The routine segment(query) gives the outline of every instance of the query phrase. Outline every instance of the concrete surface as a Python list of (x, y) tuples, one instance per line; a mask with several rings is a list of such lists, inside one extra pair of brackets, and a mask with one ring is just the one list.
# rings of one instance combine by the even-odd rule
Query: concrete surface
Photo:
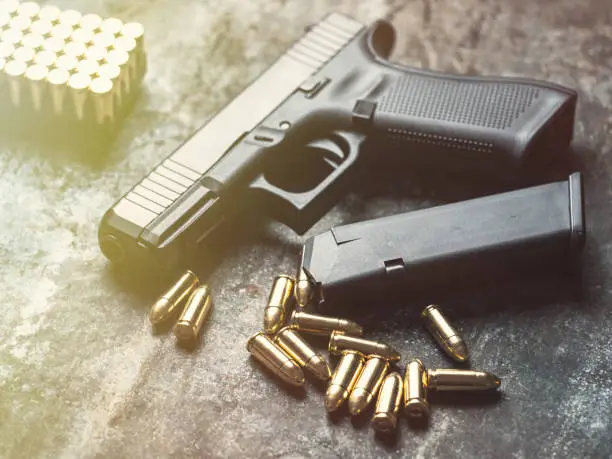
[[(612, 366), (611, 315), (612, 221), (610, 217), (612, 137), (612, 9), (609, 1), (380, 0), (254, 1), (138, 0), (62, 0), (55, 4), (145, 23), (150, 66), (145, 92), (103, 168), (66, 160), (61, 153), (29, 142), (16, 147), (0, 146), (0, 285), (4, 303), (0, 330), (0, 458), (143, 457), (378, 457), (610, 457), (612, 441)], [(278, 272), (293, 272), (301, 238), (273, 223), (226, 256), (210, 278), (217, 304), (200, 349), (190, 353), (177, 348), (171, 334), (152, 335), (146, 315), (150, 300), (162, 287), (149, 284), (148, 295), (128, 282), (118, 282), (97, 247), (96, 232), (100, 216), (114, 201), (301, 35), (303, 27), (332, 11), (344, 11), (367, 23), (383, 16), (393, 22), (399, 33), (395, 59), (407, 64), (463, 73), (518, 75), (542, 78), (577, 88), (580, 95), (574, 142), (585, 172), (590, 234), (584, 255), (583, 296), (561, 295), (559, 282), (520, 284), (451, 304), (462, 318), (457, 322), (471, 348), (473, 366), (493, 371), (503, 379), (503, 395), (498, 399), (438, 399), (428, 429), (410, 429), (403, 421), (396, 441), (376, 438), (366, 422), (325, 416), (321, 393), (311, 385), (299, 396), (282, 389), (248, 358), (244, 343), (259, 328), (271, 278)], [(416, 183), (402, 197), (389, 198), (383, 184), (372, 194), (350, 194), (312, 230), (311, 234), (337, 224), (434, 204), (437, 197)], [(430, 366), (450, 365), (404, 308), (371, 325), (369, 336), (389, 341), (407, 357), (420, 356)]]

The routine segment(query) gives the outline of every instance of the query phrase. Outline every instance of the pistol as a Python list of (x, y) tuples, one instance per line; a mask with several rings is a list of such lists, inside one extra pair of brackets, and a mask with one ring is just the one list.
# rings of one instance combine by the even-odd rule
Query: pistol
[[(499, 279), (503, 276), (515, 276), (537, 268), (563, 267), (575, 268), (585, 240), (586, 230), (581, 174), (576, 171), (566, 180), (434, 207), (337, 227), (307, 240), (302, 249), (299, 277), (306, 279), (309, 283), (302, 296), (307, 297), (322, 311), (350, 313), (359, 304), (383, 302), (440, 288)], [(298, 298), (298, 304), (306, 304)]]
[(549, 160), (558, 150), (567, 149), (572, 137), (577, 94), (571, 89), (541, 81), (515, 78), (456, 76), (402, 66), (387, 61), (395, 40), (395, 31), (389, 22), (379, 20), (368, 27), (344, 15), (332, 14), (309, 28), (303, 37), (221, 111), (148, 174), (106, 212), (99, 227), (99, 246), (106, 257), (115, 262), (176, 269), (217, 237), (224, 224), (250, 209), (282, 222), (302, 235), (348, 191), (352, 170), (369, 158), (383, 161), (392, 155), (408, 160), (419, 159), (437, 169), (461, 170), (473, 180), (519, 176), (533, 165)]

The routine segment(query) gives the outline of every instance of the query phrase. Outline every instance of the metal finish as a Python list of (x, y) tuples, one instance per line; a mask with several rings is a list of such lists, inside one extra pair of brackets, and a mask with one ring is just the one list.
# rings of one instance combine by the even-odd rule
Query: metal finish
[(390, 361), (396, 362), (400, 360), (401, 356), (397, 351), (387, 344), (361, 338), (346, 335), (341, 332), (335, 331), (331, 333), (329, 345), (329, 352), (333, 354), (338, 354), (345, 350), (356, 350), (368, 355), (372, 354), (380, 356)]
[(177, 323), (174, 328), (174, 333), (177, 339), (182, 342), (191, 343), (197, 342), (200, 336), (202, 328), (208, 317), (209, 317), (213, 307), (213, 302), (208, 285), (201, 285), (195, 289), (189, 298), (185, 307)]
[(313, 376), (322, 381), (326, 381), (330, 379), (331, 373), (330, 369), (324, 358), (317, 352), (294, 330), (289, 327), (285, 327), (276, 334), (274, 341), (302, 367), (309, 371)]
[(297, 310), (292, 313), (290, 321), (291, 325), (301, 332), (309, 333), (319, 335), (328, 335), (335, 331), (337, 331), (354, 336), (363, 336), (363, 328), (355, 322), (350, 320), (337, 317), (333, 317), (311, 314)]
[(343, 352), (341, 357), (333, 373), (330, 383), (326, 392), (325, 401), (325, 407), (328, 412), (333, 412), (340, 408), (348, 398), (365, 364), (365, 357), (361, 352), (348, 350)]
[(273, 340), (262, 332), (259, 332), (251, 337), (247, 344), (247, 349), (253, 356), (257, 360), (265, 366), (276, 376), (283, 381), (291, 385), (298, 387), (303, 386), (305, 380), (303, 372), (299, 366), (285, 351), (272, 341)]
[(374, 429), (382, 433), (393, 433), (397, 427), (399, 411), (403, 401), (403, 383), (401, 375), (395, 371), (386, 376), (380, 389), (374, 414), (372, 418), (371, 423)]
[(291, 301), (294, 282), (293, 278), (285, 275), (280, 275), (275, 278), (272, 287), (264, 313), (264, 319), (263, 321), (264, 331), (269, 334), (274, 334), (282, 327)]
[(430, 413), (430, 408), (427, 399), (427, 393), (428, 387), (426, 370), (420, 360), (416, 359), (408, 363), (404, 378), (404, 412), (409, 418), (418, 419), (424, 419), (429, 417)]
[(177, 282), (156, 301), (152, 307), (149, 314), (149, 319), (154, 326), (165, 321), (175, 315), (184, 302), (196, 288), (199, 282), (198, 277), (191, 271), (186, 271)]
[(437, 305), (429, 305), (420, 313), (425, 327), (432, 335), (441, 348), (452, 358), (460, 363), (465, 362), (468, 358), (468, 349), (463, 339), (445, 317)]
[(473, 391), (494, 390), (499, 388), (501, 384), (501, 379), (493, 374), (487, 372), (471, 370), (447, 369), (436, 369), (432, 370), (428, 370), (426, 375), (428, 383), (428, 387), (432, 390), (441, 391)]
[(375, 398), (390, 367), (389, 359), (376, 355), (370, 355), (368, 358), (349, 396), (349, 411), (351, 415), (359, 415), (366, 409)]

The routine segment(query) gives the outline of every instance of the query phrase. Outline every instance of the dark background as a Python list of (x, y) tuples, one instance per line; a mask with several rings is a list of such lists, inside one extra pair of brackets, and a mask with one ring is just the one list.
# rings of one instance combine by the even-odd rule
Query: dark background
[[(90, 166), (33, 142), (0, 147), (0, 256), (0, 281), (5, 303), (0, 327), (0, 457), (368, 457), (609, 457), (611, 453), (612, 366), (609, 203), (611, 190), (612, 12), (609, 2), (564, 0), (520, 1), (452, 0), (370, 1), (285, 1), (63, 0), (56, 5), (145, 23), (150, 67), (142, 97), (103, 166)], [(294, 270), (302, 238), (273, 223), (262, 229), (247, 227), (210, 277), (216, 307), (199, 348), (191, 353), (176, 347), (172, 334), (152, 335), (147, 318), (149, 303), (164, 286), (118, 279), (98, 250), (96, 236), (98, 221), (109, 206), (297, 39), (305, 26), (333, 11), (349, 13), (365, 23), (384, 17), (394, 24), (399, 34), (393, 59), (411, 65), (456, 73), (525, 76), (544, 79), (576, 88), (579, 94), (572, 165), (584, 171), (589, 234), (583, 257), (582, 285), (557, 276), (534, 275), (517, 282), (496, 284), (450, 296), (443, 305), (452, 315), (471, 349), (473, 367), (494, 371), (503, 381), (501, 397), (436, 398), (428, 429), (410, 429), (402, 419), (395, 443), (375, 437), (366, 421), (325, 415), (322, 392), (309, 383), (301, 396), (283, 389), (248, 358), (246, 339), (260, 328), (263, 309), (273, 275)], [(313, 235), (335, 225), (432, 205), (469, 196), (469, 188), (456, 185), (438, 188), (427, 177), (408, 172), (389, 181), (360, 185), (309, 232)], [(451, 365), (414, 320), (420, 299), (408, 298), (405, 308), (392, 310), (381, 320), (368, 319), (368, 337), (389, 342), (407, 358), (419, 357), (431, 368)]]

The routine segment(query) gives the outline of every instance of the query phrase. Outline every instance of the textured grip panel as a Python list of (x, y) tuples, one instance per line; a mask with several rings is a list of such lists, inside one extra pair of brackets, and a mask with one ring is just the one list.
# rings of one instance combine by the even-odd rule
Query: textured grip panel
[(451, 169), (474, 177), (481, 176), (515, 179), (520, 171), (543, 167), (557, 151), (567, 148), (572, 138), (576, 96), (574, 91), (542, 82), (496, 78), (456, 77), (439, 74), (425, 74), (408, 71), (395, 79), (377, 101), (372, 120), (375, 133), (372, 143), (373, 150), (395, 152), (411, 161), (426, 164), (430, 167)]
[(439, 79), (414, 75), (408, 75), (399, 79), (380, 100), (379, 109), (384, 112), (407, 115), (441, 121), (466, 124), (498, 129), (508, 129), (534, 102), (540, 95), (540, 88), (513, 83), (482, 83)]

